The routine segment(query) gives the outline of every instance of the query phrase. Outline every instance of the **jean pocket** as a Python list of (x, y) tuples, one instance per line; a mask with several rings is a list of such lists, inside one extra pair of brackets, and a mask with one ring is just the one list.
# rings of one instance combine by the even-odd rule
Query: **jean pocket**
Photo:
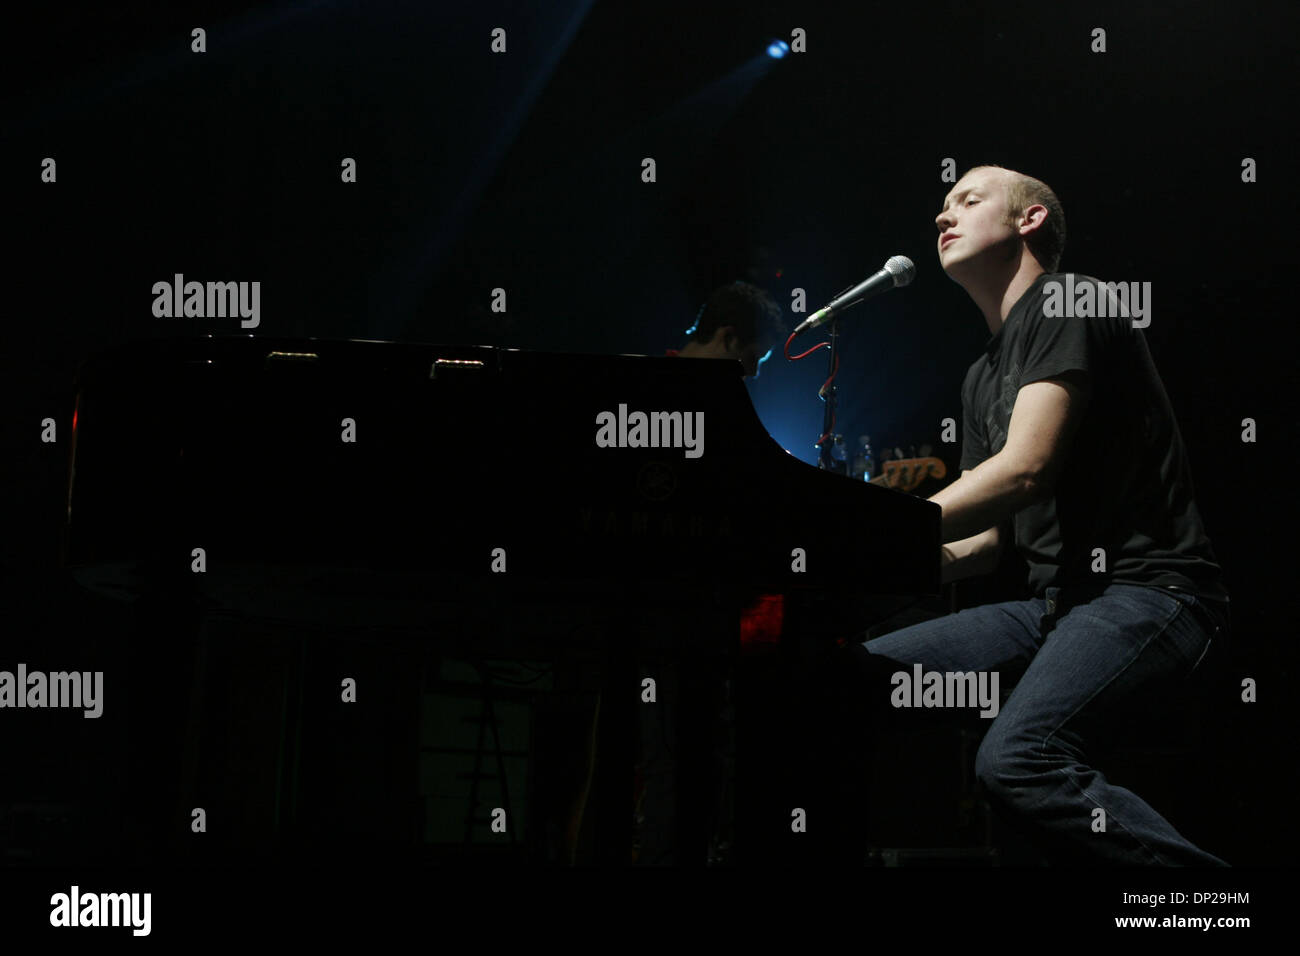
[(1163, 589), (1164, 593), (1182, 609), (1187, 610), (1187, 617), (1195, 623), (1180, 640), (1181, 649), (1190, 666), (1189, 673), (1199, 667), (1214, 641), (1221, 631), (1221, 625), (1207, 605), (1195, 595), (1185, 591), (1170, 589)]
[(1178, 589), (1166, 588), (1165, 593), (1185, 607), (1192, 611), (1193, 615), (1215, 636), (1226, 630), (1226, 620), (1224, 612), (1219, 608), (1189, 592)]

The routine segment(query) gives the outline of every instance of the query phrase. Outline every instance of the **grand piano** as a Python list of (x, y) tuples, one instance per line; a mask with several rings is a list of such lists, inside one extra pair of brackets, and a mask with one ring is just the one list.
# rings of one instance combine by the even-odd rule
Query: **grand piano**
[[(158, 599), (222, 615), (321, 628), (400, 631), (452, 654), (543, 659), (587, 656), (602, 663), (602, 746), (626, 745), (637, 699), (636, 659), (648, 652), (726, 658), (736, 652), (738, 614), (762, 594), (786, 600), (785, 628), (837, 636), (861, 631), (919, 595), (939, 595), (940, 508), (926, 500), (817, 469), (789, 455), (767, 434), (749, 401), (738, 362), (633, 356), (601, 356), (369, 341), (208, 336), (132, 343), (94, 355), (82, 365), (77, 384), (64, 546), (65, 564), (85, 587), (124, 600)], [(617, 861), (623, 822), (606, 813), (602, 859)], [(597, 783), (608, 801), (625, 785), (613, 772)], [(198, 664), (193, 694), (203, 696), (205, 675)]]

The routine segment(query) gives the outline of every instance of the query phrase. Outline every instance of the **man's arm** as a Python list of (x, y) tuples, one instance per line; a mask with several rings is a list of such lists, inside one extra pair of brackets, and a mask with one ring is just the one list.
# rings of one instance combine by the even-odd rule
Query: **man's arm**
[[(979, 534), (942, 545), (941, 580), (943, 584), (975, 576), (992, 573), (998, 566), (1003, 546), (999, 524), (994, 526)], [(970, 473), (969, 469), (962, 472), (963, 478)]]
[(942, 507), (942, 543), (959, 542), (1000, 525), (1026, 506), (1052, 495), (1071, 442), (1086, 408), (1089, 392), (1087, 382), (1071, 374), (1027, 384), (1018, 391), (1008, 428), (1008, 437), (1003, 449), (974, 468), (964, 471), (959, 479), (929, 498)]

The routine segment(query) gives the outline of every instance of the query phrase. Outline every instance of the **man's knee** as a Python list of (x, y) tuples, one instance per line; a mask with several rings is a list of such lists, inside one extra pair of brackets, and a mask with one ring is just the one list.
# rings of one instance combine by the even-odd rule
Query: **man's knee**
[(1018, 745), (995, 725), (986, 734), (976, 753), (974, 770), (976, 778), (992, 802), (1008, 807), (1014, 806), (1018, 798), (1026, 795), (1028, 782), (1024, 771), (1026, 760), (1026, 751), (1023, 744)]

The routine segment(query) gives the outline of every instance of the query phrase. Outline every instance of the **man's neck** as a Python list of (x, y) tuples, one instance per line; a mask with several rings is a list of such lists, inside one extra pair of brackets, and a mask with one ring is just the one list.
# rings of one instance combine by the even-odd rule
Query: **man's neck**
[(964, 286), (985, 317), (991, 335), (997, 335), (1013, 306), (1045, 271), (1031, 256), (1020, 263), (1015, 272), (1008, 275), (984, 275), (982, 283)]

